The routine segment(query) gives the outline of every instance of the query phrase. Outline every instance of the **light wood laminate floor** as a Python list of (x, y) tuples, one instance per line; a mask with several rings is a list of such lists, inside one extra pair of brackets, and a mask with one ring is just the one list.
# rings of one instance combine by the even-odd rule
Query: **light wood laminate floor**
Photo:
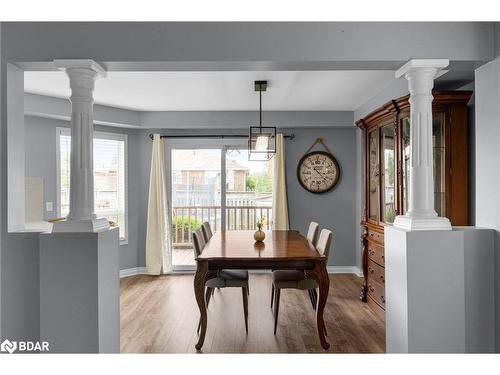
[[(245, 334), (241, 289), (237, 288), (217, 289), (208, 309), (208, 325), (205, 343), (202, 349), (203, 353), (290, 353), (325, 352), (321, 347), (316, 330), (315, 315), (306, 291), (282, 290), (277, 335), (273, 335), (273, 314), (270, 308), (271, 286), (271, 275), (250, 273), (249, 319), (249, 333)], [(125, 353), (194, 353), (197, 340), (196, 330), (199, 314), (193, 291), (193, 275), (173, 275), (156, 277), (140, 275), (121, 279), (121, 351)], [(329, 353), (380, 353), (385, 351), (385, 325), (358, 297), (362, 279), (350, 274), (330, 274), (330, 293), (324, 315), (330, 345)]]

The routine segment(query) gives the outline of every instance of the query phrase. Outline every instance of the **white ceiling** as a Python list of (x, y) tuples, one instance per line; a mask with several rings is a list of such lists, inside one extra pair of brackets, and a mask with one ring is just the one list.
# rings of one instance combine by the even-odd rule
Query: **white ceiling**
[[(224, 72), (109, 72), (107, 77), (98, 79), (94, 93), (95, 103), (104, 105), (140, 111), (231, 111), (258, 110), (258, 93), (254, 91), (253, 80), (269, 80), (268, 91), (263, 94), (263, 110), (302, 111), (351, 111), (356, 109), (386, 87), (395, 79), (392, 71), (226, 71)], [(31, 93), (66, 98), (70, 96), (69, 81), (64, 72), (34, 72), (25, 72), (25, 91)]]

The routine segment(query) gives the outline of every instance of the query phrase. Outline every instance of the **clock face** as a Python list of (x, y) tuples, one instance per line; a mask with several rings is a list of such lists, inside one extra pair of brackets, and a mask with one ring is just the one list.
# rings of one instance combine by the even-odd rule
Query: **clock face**
[(339, 180), (340, 174), (340, 168), (335, 158), (329, 153), (322, 151), (314, 151), (303, 156), (299, 162), (297, 170), (297, 176), (300, 183), (305, 189), (313, 193), (324, 193), (335, 187)]

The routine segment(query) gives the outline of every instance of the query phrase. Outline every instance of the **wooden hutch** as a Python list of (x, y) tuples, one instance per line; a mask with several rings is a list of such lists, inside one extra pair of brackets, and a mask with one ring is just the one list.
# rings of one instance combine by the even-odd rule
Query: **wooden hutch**
[[(363, 132), (363, 182), (362, 239), (363, 253), (362, 257), (364, 280), (361, 297), (382, 319), (385, 315), (384, 227), (393, 223), (395, 216), (405, 214), (408, 206), (410, 115), (409, 95), (388, 102), (355, 123)], [(468, 225), (468, 109), (467, 104), (473, 91), (433, 91), (433, 156), (434, 192), (435, 209), (439, 216), (447, 216), (453, 225)]]

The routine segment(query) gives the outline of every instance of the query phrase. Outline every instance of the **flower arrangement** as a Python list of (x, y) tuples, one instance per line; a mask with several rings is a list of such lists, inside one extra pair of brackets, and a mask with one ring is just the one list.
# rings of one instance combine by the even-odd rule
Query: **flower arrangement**
[(265, 232), (261, 229), (263, 229), (267, 219), (265, 216), (263, 216), (258, 220), (256, 222), (256, 226), (258, 230), (254, 233), (254, 239), (258, 242), (262, 242), (265, 238)]
[(258, 220), (256, 222), (256, 226), (259, 231), (262, 231), (263, 228), (266, 223), (267, 218), (265, 217), (267, 216), (263, 216)]

